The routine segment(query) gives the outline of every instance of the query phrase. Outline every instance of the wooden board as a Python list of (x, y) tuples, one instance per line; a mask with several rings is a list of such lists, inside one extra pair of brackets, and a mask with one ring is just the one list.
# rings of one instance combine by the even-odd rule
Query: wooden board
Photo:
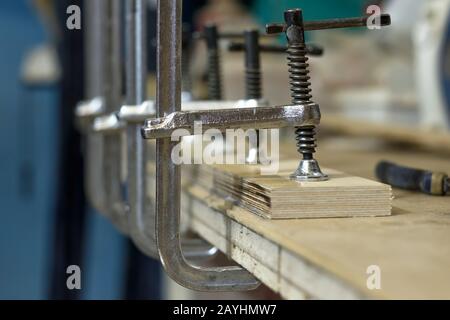
[(298, 160), (284, 161), (280, 163), (280, 172), (276, 175), (261, 175), (260, 166), (236, 165), (230, 165), (200, 166), (195, 174), (189, 176), (208, 190), (212, 190), (223, 197), (230, 197), (234, 203), (252, 212), (265, 218), (278, 219), (307, 218), (342, 217), (375, 216), (386, 216), (391, 214), (392, 191), (390, 186), (374, 181), (346, 174), (335, 170), (324, 168), (324, 172), (329, 175), (330, 180), (321, 182), (297, 182), (289, 179), (289, 175), (294, 172), (298, 164)]
[[(392, 216), (374, 218), (274, 220), (263, 219), (243, 208), (232, 206), (220, 197), (198, 186), (193, 186), (186, 190), (182, 214), (190, 213), (192, 229), (197, 232), (255, 275), (260, 280), (287, 299), (310, 298), (328, 299), (361, 298), (419, 299), (425, 298), (450, 299), (450, 199), (446, 197), (433, 197), (412, 192), (395, 189)], [(411, 166), (448, 171), (448, 158), (417, 152), (404, 151), (397, 149), (369, 150), (369, 142), (356, 140), (344, 145), (342, 141), (322, 140), (318, 156), (324, 166), (333, 167), (351, 174), (373, 179), (373, 170), (378, 160), (387, 159)], [(366, 285), (368, 277), (367, 268), (372, 265), (379, 266), (381, 271), (381, 290), (369, 290)]]

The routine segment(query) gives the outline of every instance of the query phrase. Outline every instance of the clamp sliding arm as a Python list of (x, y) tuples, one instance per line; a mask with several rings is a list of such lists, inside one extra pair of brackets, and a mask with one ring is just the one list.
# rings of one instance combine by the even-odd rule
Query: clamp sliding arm
[[(185, 135), (194, 135), (195, 131), (195, 126), (197, 122), (202, 124), (202, 130), (215, 129), (224, 132), (228, 129), (264, 129), (290, 127), (294, 127), (300, 125), (318, 125), (320, 121), (320, 110), (318, 105), (313, 103), (302, 105), (266, 107), (247, 107), (236, 109), (201, 110), (195, 111), (178, 111), (161, 118), (147, 120), (145, 125), (142, 129), (142, 134), (145, 139), (153, 139), (170, 138), (174, 131), (180, 129), (184, 129)], [(177, 136), (183, 135), (181, 131)]]

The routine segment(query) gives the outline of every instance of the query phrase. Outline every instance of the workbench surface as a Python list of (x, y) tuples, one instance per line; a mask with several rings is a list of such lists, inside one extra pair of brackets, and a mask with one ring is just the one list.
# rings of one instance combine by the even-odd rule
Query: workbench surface
[[(283, 297), (289, 299), (313, 298), (330, 299), (385, 298), (391, 299), (450, 298), (450, 197), (436, 197), (395, 189), (392, 216), (373, 218), (305, 219), (295, 220), (266, 220), (238, 207), (233, 206), (198, 186), (193, 185), (185, 190), (182, 209), (191, 213), (191, 228), (251, 272), (265, 284)], [(374, 179), (374, 167), (379, 160), (390, 160), (406, 165), (448, 172), (450, 168), (448, 156), (388, 147), (372, 140), (355, 139), (324, 138), (319, 141), (318, 158), (322, 166), (339, 170), (354, 175)], [(369, 266), (379, 267), (381, 289), (368, 290), (367, 283), (375, 279), (367, 273)], [(281, 147), (289, 152), (285, 158), (296, 158), (294, 143), (291, 147)]]

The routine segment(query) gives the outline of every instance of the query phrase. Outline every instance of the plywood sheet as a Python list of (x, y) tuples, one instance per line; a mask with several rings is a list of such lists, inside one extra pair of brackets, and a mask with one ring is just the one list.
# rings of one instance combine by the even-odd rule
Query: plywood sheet
[(354, 176), (330, 169), (323, 169), (330, 177), (330, 181), (316, 182), (298, 182), (290, 180), (289, 176), (296, 168), (298, 161), (285, 161), (280, 164), (280, 172), (276, 175), (262, 175), (259, 166), (222, 165), (210, 166), (204, 165), (197, 168), (196, 174), (191, 175), (191, 179), (199, 183), (205, 188), (225, 197), (229, 197), (234, 203), (252, 212), (265, 218), (276, 219), (304, 218), (345, 217), (374, 216), (386, 216), (391, 214), (392, 191), (390, 186), (371, 180)]

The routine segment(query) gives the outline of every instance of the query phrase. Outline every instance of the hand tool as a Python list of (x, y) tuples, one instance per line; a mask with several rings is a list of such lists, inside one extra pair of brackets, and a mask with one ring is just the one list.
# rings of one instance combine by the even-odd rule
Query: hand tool
[[(267, 24), (266, 29), (268, 34), (286, 33), (288, 44), (287, 55), (290, 77), (291, 95), (293, 104), (305, 104), (312, 103), (311, 86), (307, 54), (307, 50), (305, 42), (305, 31), (341, 28), (367, 26), (368, 17), (351, 18), (306, 22), (303, 19), (303, 13), (301, 9), (286, 10), (284, 14), (285, 24)], [(303, 157), (296, 171), (291, 175), (291, 179), (299, 181), (323, 181), (328, 179), (328, 176), (322, 172), (318, 163), (313, 156), (316, 150), (316, 126), (298, 126), (295, 131), (297, 143), (298, 151)], [(382, 15), (380, 18), (381, 25), (390, 25), (390, 15)]]
[[(143, 137), (147, 139), (156, 139), (157, 149), (156, 170), (157, 174), (156, 189), (156, 206), (157, 240), (161, 261), (166, 271), (170, 277), (181, 285), (191, 289), (203, 291), (216, 291), (249, 290), (258, 286), (259, 282), (248, 272), (238, 267), (200, 268), (190, 264), (185, 260), (180, 244), (180, 211), (181, 181), (180, 168), (172, 162), (170, 155), (176, 144), (170, 137), (170, 131), (178, 128), (172, 124), (178, 123), (185, 128), (193, 128), (195, 119), (212, 126), (219, 126), (218, 130), (222, 130), (226, 127), (239, 127), (243, 126), (266, 129), (276, 128), (288, 124), (292, 126), (317, 125), (320, 120), (320, 113), (317, 105), (312, 103), (289, 106), (276, 106), (269, 108), (243, 108), (239, 110), (216, 110), (216, 112), (200, 111), (181, 112), (181, 0), (159, 0), (158, 5), (158, 28), (157, 115), (158, 119), (149, 119), (142, 130)], [(283, 116), (293, 116), (290, 120), (283, 121)], [(178, 120), (171, 123), (170, 119)]]
[[(142, 0), (128, 0), (126, 4), (126, 30), (125, 34), (126, 42), (126, 105), (122, 106), (116, 116), (117, 121), (111, 120), (97, 125), (97, 130), (103, 133), (112, 132), (125, 134), (127, 150), (121, 154), (122, 158), (122, 163), (126, 164), (126, 170), (121, 179), (125, 193), (124, 198), (126, 202), (126, 211), (129, 235), (136, 246), (146, 255), (153, 258), (159, 258), (156, 242), (155, 229), (155, 211), (153, 202), (151, 201), (149, 185), (153, 179), (146, 172), (147, 163), (156, 157), (154, 147), (142, 139), (140, 132), (141, 126), (145, 119), (154, 116), (155, 112), (154, 101), (146, 101), (146, 86), (147, 68), (146, 59), (147, 45), (146, 28), (147, 24), (146, 17), (146, 2)], [(201, 239), (182, 239), (187, 258), (197, 261), (206, 259), (215, 255), (218, 250)]]
[(397, 188), (421, 192), (426, 194), (440, 196), (447, 195), (450, 191), (450, 179), (448, 175), (444, 173), (418, 169), (403, 166), (387, 161), (382, 161), (377, 164), (375, 172), (378, 179), (382, 182)]

